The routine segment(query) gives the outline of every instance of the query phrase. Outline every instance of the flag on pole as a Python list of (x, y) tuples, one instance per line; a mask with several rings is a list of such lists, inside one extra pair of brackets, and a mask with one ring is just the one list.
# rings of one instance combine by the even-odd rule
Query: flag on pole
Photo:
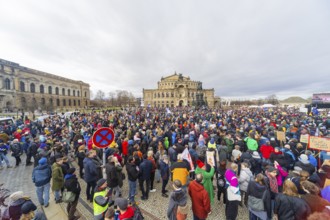
[(190, 166), (190, 172), (193, 171), (194, 171), (194, 166), (192, 160), (192, 159), (188, 150), (188, 148), (184, 148), (186, 149), (182, 152), (182, 158), (188, 161)]

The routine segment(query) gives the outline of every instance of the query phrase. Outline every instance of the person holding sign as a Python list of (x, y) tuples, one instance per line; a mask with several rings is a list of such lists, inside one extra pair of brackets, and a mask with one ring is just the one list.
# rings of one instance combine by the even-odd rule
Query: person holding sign
[(206, 191), (207, 191), (210, 198), (211, 204), (214, 202), (214, 192), (212, 182), (212, 178), (214, 174), (215, 170), (213, 166), (214, 165), (208, 164), (212, 167), (211, 168), (209, 172), (206, 171), (206, 165), (200, 160), (198, 160), (196, 161), (197, 165), (195, 172), (196, 176), (197, 174), (201, 174), (203, 175), (203, 179), (202, 183)]

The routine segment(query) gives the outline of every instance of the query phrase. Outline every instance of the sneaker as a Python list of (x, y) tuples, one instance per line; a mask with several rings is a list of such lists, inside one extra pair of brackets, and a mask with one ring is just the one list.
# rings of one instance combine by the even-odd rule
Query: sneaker
[(168, 190), (165, 190), (165, 194), (168, 193)]
[(44, 205), (45, 209), (46, 208), (49, 206), (49, 202), (48, 204)]
[(7, 168), (11, 168), (14, 167), (10, 165), (8, 166), (7, 167)]
[(163, 193), (162, 196), (166, 198), (168, 198), (168, 195), (165, 193)]
[(152, 189), (152, 190), (149, 191), (151, 192), (156, 192), (156, 189)]

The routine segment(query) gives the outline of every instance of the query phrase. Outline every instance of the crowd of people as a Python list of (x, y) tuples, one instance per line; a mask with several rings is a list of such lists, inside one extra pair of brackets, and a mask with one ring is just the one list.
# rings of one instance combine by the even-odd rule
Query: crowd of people
[[(21, 154), (26, 153), (26, 166), (33, 165), (32, 180), (36, 187), (36, 192), (39, 204), (45, 208), (49, 206), (50, 187), (54, 193), (56, 203), (67, 203), (68, 220), (79, 219), (76, 209), (80, 197), (84, 196), (93, 206), (94, 219), (142, 219), (142, 213), (139, 208), (139, 200), (149, 200), (149, 193), (158, 193), (168, 201), (167, 218), (173, 220), (187, 219), (191, 212), (194, 220), (207, 219), (215, 206), (219, 205), (216, 200), (225, 205), (225, 215), (228, 220), (237, 219), (239, 206), (248, 209), (250, 219), (330, 219), (330, 152), (308, 149), (308, 144), (299, 140), (302, 135), (330, 137), (330, 119), (326, 116), (302, 113), (297, 109), (289, 108), (260, 109), (240, 108), (216, 109), (183, 107), (168, 109), (146, 108), (94, 111), (87, 113), (76, 113), (67, 118), (62, 113), (36, 122), (27, 118), (16, 120), (16, 124), (8, 125), (0, 125), (0, 169), (15, 167), (8, 160), (9, 155), (15, 158), (16, 167), (21, 165)], [(7, 212), (12, 219), (39, 219), (40, 214), (31, 200), (23, 198), (22, 192), (15, 192)], [(115, 133), (114, 141), (104, 150), (96, 147), (91, 140), (94, 132), (103, 127), (111, 128)], [(32, 214), (30, 218), (22, 211), (28, 202)], [(86, 182), (86, 192), (81, 192), (80, 180)], [(156, 192), (155, 182), (162, 184), (160, 192)], [(278, 132), (284, 132), (285, 140), (278, 137)], [(128, 192), (122, 190), (127, 180)], [(136, 198), (139, 190), (141, 196)]]

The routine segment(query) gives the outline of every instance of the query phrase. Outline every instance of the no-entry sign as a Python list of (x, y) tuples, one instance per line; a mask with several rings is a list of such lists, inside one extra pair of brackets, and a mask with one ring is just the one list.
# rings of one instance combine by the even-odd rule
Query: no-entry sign
[(94, 145), (99, 148), (105, 148), (107, 147), (113, 142), (114, 138), (114, 132), (112, 129), (108, 128), (101, 128), (94, 132), (92, 139)]

